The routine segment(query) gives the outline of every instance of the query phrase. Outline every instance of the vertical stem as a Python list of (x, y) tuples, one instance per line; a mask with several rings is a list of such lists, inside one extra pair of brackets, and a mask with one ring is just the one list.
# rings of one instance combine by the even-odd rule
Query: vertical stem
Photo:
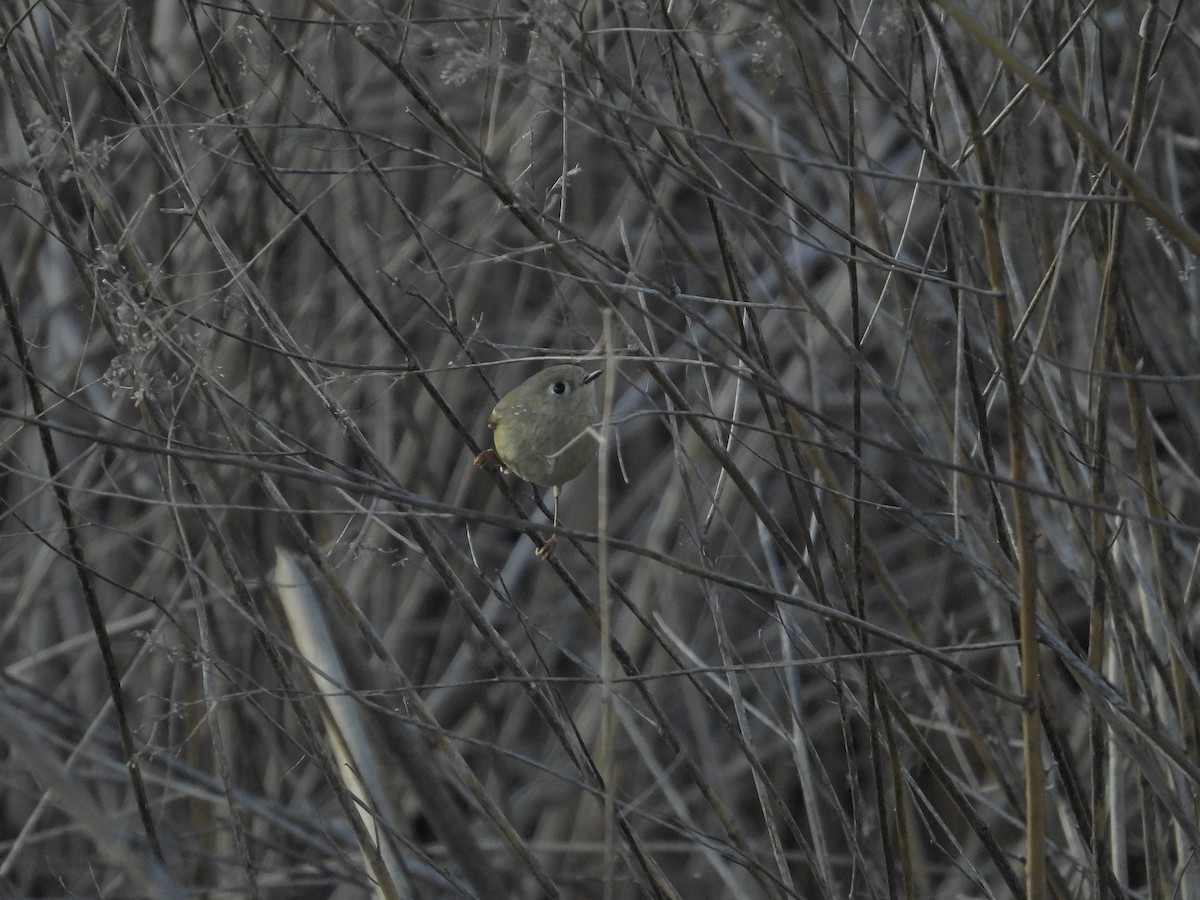
[(601, 402), (602, 416), (598, 437), (597, 563), (599, 592), (600, 642), (602, 697), (602, 717), (600, 733), (599, 763), (604, 792), (604, 897), (608, 900), (613, 896), (616, 874), (616, 835), (617, 827), (615, 801), (616, 788), (615, 735), (616, 726), (614, 689), (615, 661), (611, 647), (613, 602), (610, 581), (608, 529), (608, 437), (610, 432), (615, 381), (616, 358), (612, 351), (612, 311), (606, 308), (603, 312), (603, 338), (606, 355)]
[(1016, 553), (1018, 605), (1018, 639), (1020, 662), (1020, 687), (1024, 702), (1021, 713), (1025, 778), (1025, 820), (1026, 828), (1025, 867), (1027, 900), (1045, 900), (1047, 880), (1045, 849), (1045, 777), (1043, 769), (1039, 648), (1037, 638), (1037, 574), (1034, 531), (1029, 495), (1019, 487), (1028, 477), (1024, 414), (1010, 300), (1001, 247), (996, 193), (987, 187), (998, 184), (998, 175), (990, 154), (990, 145), (969, 87), (971, 83), (960, 65), (940, 17), (928, 8), (926, 18), (942, 49), (947, 68), (964, 109), (971, 134), (971, 150), (978, 163), (982, 188), (977, 209), (985, 250), (989, 287), (994, 293), (994, 315), (1000, 371), (1008, 396), (1009, 475), (1012, 480), (1012, 535)]

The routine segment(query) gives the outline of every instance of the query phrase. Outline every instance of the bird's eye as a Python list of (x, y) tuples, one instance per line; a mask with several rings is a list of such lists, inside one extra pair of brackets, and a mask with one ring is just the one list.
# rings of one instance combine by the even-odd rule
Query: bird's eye
[(551, 386), (551, 390), (554, 394), (559, 395), (565, 394), (567, 391), (567, 384), (562, 381), (556, 381)]

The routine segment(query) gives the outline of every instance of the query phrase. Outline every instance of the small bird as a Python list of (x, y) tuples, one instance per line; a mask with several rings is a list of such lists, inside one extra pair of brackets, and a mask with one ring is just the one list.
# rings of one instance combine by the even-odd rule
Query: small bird
[[(589, 430), (598, 417), (595, 389), (591, 384), (604, 370), (589, 372), (578, 366), (569, 364), (552, 366), (535, 374), (501, 398), (489, 416), (488, 423), (493, 432), (494, 449), (485, 450), (475, 458), (475, 467), (481, 469), (494, 461), (526, 481), (552, 488), (555, 503), (553, 523), (557, 526), (558, 500), (562, 484), (576, 477), (593, 459), (597, 450), (596, 442)], [(549, 559), (557, 540), (552, 536), (536, 552), (541, 559)]]

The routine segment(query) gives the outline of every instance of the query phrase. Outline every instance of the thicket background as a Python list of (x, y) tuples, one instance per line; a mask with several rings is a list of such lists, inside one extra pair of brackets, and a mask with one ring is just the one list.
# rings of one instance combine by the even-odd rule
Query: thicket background
[[(0, 363), (0, 896), (508, 897), (1200, 897), (1200, 724), (1195, 615), (1198, 503), (1200, 20), (1188, 2), (560, 2), (20, 2), (0, 6), (0, 257), (4, 328)], [(601, 460), (564, 489), (558, 553), (549, 564), (534, 557), (548, 521), (529, 485), (472, 467), (494, 399), (551, 359), (578, 358), (606, 371)]]

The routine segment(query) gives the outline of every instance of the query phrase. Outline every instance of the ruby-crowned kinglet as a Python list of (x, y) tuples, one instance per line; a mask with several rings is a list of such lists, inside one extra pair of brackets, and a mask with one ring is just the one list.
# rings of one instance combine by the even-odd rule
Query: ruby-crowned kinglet
[[(555, 502), (554, 521), (557, 525), (558, 499), (561, 485), (577, 476), (595, 456), (597, 448), (595, 439), (588, 431), (598, 416), (593, 382), (603, 371), (589, 372), (576, 365), (557, 365), (538, 372), (501, 398), (489, 416), (488, 423), (493, 431), (494, 449), (482, 452), (475, 458), (475, 467), (482, 468), (494, 460), (524, 480), (552, 488)], [(547, 558), (553, 550), (553, 537), (537, 551), (540, 557)]]

